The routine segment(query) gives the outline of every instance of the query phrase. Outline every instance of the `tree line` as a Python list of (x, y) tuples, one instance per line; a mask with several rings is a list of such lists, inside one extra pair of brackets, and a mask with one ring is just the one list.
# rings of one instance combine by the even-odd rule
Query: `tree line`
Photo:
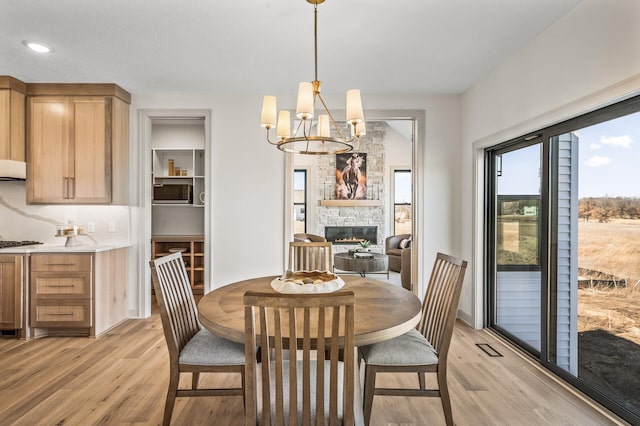
[(579, 199), (579, 210), (578, 217), (586, 221), (593, 220), (600, 222), (608, 222), (612, 219), (616, 218), (625, 219), (640, 219), (640, 197), (586, 197)]

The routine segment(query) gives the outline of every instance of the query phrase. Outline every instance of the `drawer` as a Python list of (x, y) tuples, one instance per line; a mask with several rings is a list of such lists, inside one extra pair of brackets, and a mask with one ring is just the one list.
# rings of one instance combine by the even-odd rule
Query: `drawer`
[(92, 264), (93, 254), (82, 254), (62, 255), (58, 254), (44, 255), (31, 255), (31, 262), (30, 266), (32, 271), (54, 272), (75, 271), (92, 271)]
[(40, 300), (35, 302), (32, 307), (32, 327), (92, 327), (91, 300), (65, 301)]
[(31, 283), (32, 291), (36, 298), (44, 297), (49, 298), (92, 298), (91, 273), (89, 272), (32, 272), (31, 277)]

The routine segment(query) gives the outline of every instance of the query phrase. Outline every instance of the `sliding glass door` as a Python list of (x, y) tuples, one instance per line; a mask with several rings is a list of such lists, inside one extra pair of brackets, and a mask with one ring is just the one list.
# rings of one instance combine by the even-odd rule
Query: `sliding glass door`
[(556, 350), (549, 359), (599, 396), (610, 400), (640, 416), (640, 113), (634, 113), (581, 128), (552, 137), (558, 151), (557, 170), (558, 180), (557, 201), (554, 206), (557, 249), (555, 275), (557, 302), (555, 321), (556, 335)]
[(487, 150), (486, 226), (487, 254), (487, 325), (538, 357), (543, 365), (633, 424), (640, 423), (640, 98), (636, 97), (547, 128)]
[(540, 211), (542, 203), (542, 144), (538, 141), (523, 141), (512, 146), (492, 152), (492, 191), (490, 203), (492, 214), (492, 237), (491, 252), (493, 260), (491, 270), (492, 294), (490, 324), (504, 333), (509, 335), (532, 352), (539, 353), (541, 349), (541, 308), (542, 288), (541, 257), (541, 220)]

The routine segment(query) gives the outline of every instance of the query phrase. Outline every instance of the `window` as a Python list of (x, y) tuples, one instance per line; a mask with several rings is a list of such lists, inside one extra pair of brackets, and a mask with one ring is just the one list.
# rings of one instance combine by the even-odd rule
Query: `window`
[(540, 363), (632, 424), (640, 424), (640, 387), (637, 380), (640, 355), (640, 265), (640, 167), (640, 95), (518, 138), (487, 150), (486, 226), (488, 325), (540, 359)]
[(412, 233), (412, 181), (411, 170), (401, 170), (397, 169), (393, 171), (394, 183), (393, 201), (394, 207), (394, 234), (408, 234)]
[(294, 185), (293, 203), (294, 213), (294, 233), (306, 233), (307, 227), (306, 217), (307, 205), (307, 171), (304, 169), (296, 169), (294, 172), (294, 177), (293, 181)]

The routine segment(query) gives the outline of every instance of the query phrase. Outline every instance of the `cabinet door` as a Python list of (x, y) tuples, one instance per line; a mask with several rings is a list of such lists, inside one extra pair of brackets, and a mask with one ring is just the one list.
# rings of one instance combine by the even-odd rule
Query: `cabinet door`
[(10, 90), (0, 90), (0, 159), (10, 159), (11, 146), (10, 145), (11, 141), (10, 136), (11, 136), (10, 129), (10, 109), (11, 105), (10, 100)]
[(68, 99), (64, 97), (34, 97), (29, 99), (29, 142), (27, 175), (27, 201), (31, 203), (66, 203), (69, 190), (69, 171), (68, 167), (70, 132)]
[(73, 115), (73, 136), (71, 144), (71, 149), (70, 198), (73, 203), (109, 203), (111, 199), (111, 135), (107, 123), (111, 122), (111, 99), (102, 97), (79, 97), (72, 100)]
[(22, 328), (22, 307), (23, 283), (22, 256), (0, 256), (0, 329), (18, 329)]

